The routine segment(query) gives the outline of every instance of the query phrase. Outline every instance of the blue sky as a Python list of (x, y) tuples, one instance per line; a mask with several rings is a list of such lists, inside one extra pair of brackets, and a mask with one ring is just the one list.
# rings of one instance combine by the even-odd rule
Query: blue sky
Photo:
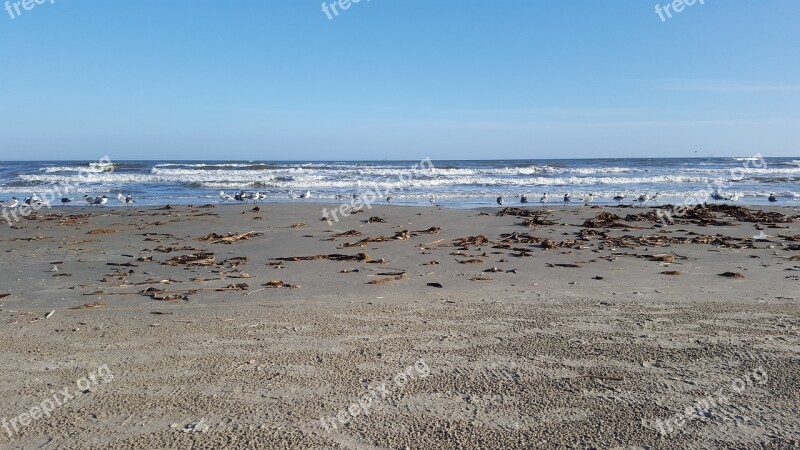
[(704, 0), (662, 22), (655, 10), (656, 1), (632, 0), (598, 1), (363, 0), (329, 21), (318, 0), (162, 1), (48, 0), (12, 19), (5, 9), (0, 15), (0, 159), (96, 159), (107, 153), (113, 159), (415, 159), (427, 156), (438, 159), (724, 156), (736, 155), (800, 156), (800, 1)]

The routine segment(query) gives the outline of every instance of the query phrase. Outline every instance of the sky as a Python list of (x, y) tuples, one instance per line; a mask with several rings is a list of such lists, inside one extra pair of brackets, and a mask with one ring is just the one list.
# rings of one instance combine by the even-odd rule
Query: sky
[(560, 158), (723, 156), (800, 156), (800, 1), (698, 0), (691, 6), (663, 11), (667, 1), (601, 0), (365, 0), (324, 12), (320, 0), (137, 0), (44, 0), (17, 15), (13, 1), (0, 0), (0, 25), (0, 160), (95, 160), (106, 154), (113, 160), (152, 159), (365, 160)]

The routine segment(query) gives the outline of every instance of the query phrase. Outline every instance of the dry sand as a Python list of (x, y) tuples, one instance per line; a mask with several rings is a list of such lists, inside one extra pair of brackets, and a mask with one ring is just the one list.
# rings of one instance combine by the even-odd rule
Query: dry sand
[[(126, 209), (78, 208), (47, 210), (0, 233), (0, 292), (1, 350), (0, 446), (11, 448), (353, 448), (378, 449), (509, 448), (797, 448), (800, 444), (800, 388), (799, 359), (800, 234), (794, 222), (780, 223), (773, 217), (741, 221), (720, 210), (708, 218), (662, 227), (650, 218), (624, 220), (626, 215), (653, 212), (652, 208), (553, 208), (549, 224), (527, 227), (517, 215), (496, 216), (497, 209), (473, 210), (379, 206), (330, 225), (320, 219), (320, 205), (299, 203), (250, 205)], [(58, 396), (66, 387), (73, 397), (43, 417), (24, 417)], [(584, 222), (605, 211), (623, 217), (617, 228), (609, 221), (585, 228)], [(208, 265), (163, 264), (183, 254)], [(251, 233), (233, 244), (207, 234)], [(281, 262), (274, 259), (326, 255), (326, 259)], [(709, 397), (716, 403), (694, 410), (695, 399)], [(759, 227), (768, 235), (766, 242), (752, 239)], [(796, 208), (768, 210), (796, 216)], [(373, 215), (386, 223), (365, 223)]]

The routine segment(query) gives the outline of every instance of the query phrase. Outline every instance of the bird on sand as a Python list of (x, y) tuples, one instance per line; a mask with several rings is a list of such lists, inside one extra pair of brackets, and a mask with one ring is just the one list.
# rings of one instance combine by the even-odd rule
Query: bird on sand
[(571, 201), (571, 194), (567, 193), (566, 193), (563, 198), (564, 206), (567, 206)]
[(771, 203), (776, 203), (777, 201), (777, 199), (774, 193), (770, 193), (769, 198), (768, 196), (768, 201)]
[(546, 192), (545, 192), (539, 201), (542, 205), (546, 205), (548, 203), (549, 199), (549, 194)]
[(497, 204), (501, 206), (503, 205), (504, 201), (503, 197), (502, 196), (498, 196), (496, 199)]
[(626, 198), (626, 197), (621, 195), (618, 195), (613, 197), (613, 199), (619, 203), (617, 204), (622, 203), (620, 202)]

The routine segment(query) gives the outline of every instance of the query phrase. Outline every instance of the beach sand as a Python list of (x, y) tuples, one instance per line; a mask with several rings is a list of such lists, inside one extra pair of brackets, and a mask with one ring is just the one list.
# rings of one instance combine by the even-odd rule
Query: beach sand
[[(652, 213), (653, 208), (555, 207), (537, 218), (497, 214), (498, 208), (476, 210), (377, 206), (332, 224), (320, 219), (322, 204), (298, 203), (150, 208), (52, 208), (3, 230), (0, 239), (1, 350), (0, 446), (11, 448), (169, 448), (435, 449), (456, 448), (797, 448), (800, 444), (800, 306), (800, 233), (794, 220), (797, 208), (765, 208), (776, 216), (744, 217), (740, 209), (712, 212), (709, 217), (663, 227), (651, 218), (625, 216)], [(526, 219), (545, 223), (528, 227)]]

